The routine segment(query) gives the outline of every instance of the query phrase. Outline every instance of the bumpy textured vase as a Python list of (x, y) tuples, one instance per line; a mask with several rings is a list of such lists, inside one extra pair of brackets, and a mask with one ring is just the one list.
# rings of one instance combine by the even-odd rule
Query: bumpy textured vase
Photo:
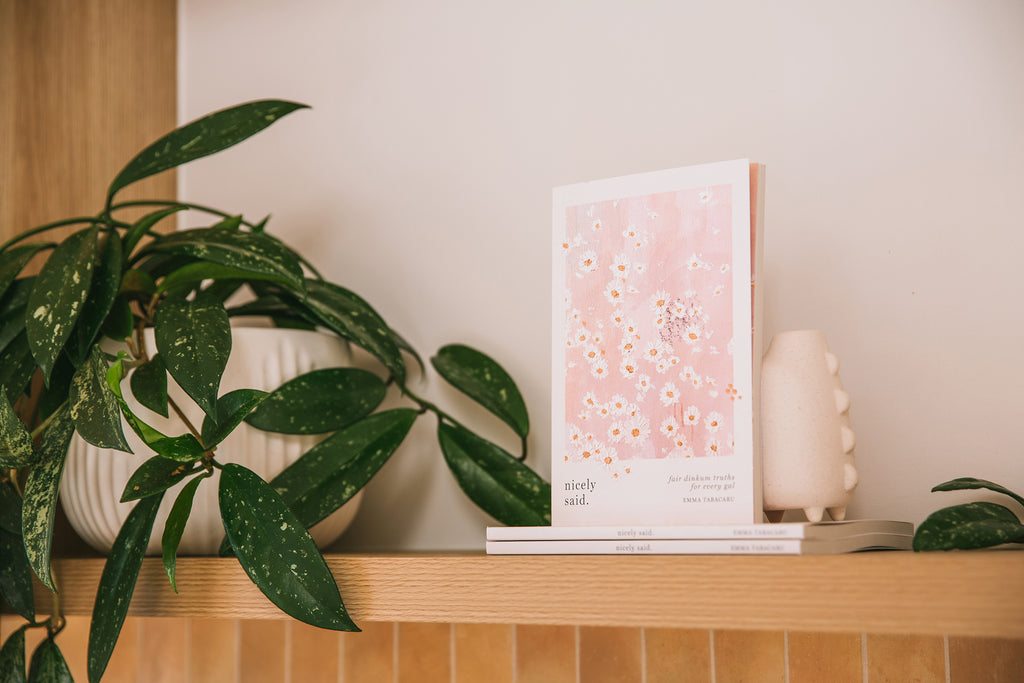
[[(91, 547), (107, 553), (134, 502), (118, 503), (125, 485), (134, 470), (152, 454), (125, 423), (124, 432), (135, 455), (95, 447), (76, 436), (72, 442), (61, 486), (61, 501), (72, 527)], [(310, 331), (263, 328), (234, 328), (231, 356), (220, 387), (220, 394), (246, 387), (270, 392), (286, 381), (311, 370), (345, 364), (348, 358), (344, 345), (335, 337)], [(241, 463), (268, 480), (297, 459), (322, 437), (282, 435), (260, 431), (243, 423), (216, 448), (218, 461)], [(217, 498), (218, 475), (200, 485), (179, 550), (180, 555), (215, 555), (224, 536)], [(321, 548), (336, 540), (352, 522), (361, 500), (362, 492), (310, 531)], [(139, 405), (130, 394), (128, 381), (122, 384), (128, 405), (154, 427), (168, 435), (184, 434), (186, 427), (171, 412), (171, 419), (163, 418)], [(182, 483), (166, 492), (146, 554), (159, 555), (162, 527)], [(170, 378), (167, 390), (195, 426), (202, 425), (202, 412)], [(155, 347), (151, 330), (147, 330), (146, 342), (152, 355)]]
[(849, 417), (850, 400), (840, 381), (838, 359), (829, 351), (825, 333), (819, 330), (800, 330), (780, 333), (773, 338), (763, 360), (761, 379), (761, 424), (763, 451), (763, 480), (764, 508), (770, 519), (776, 522), (786, 509), (803, 509), (809, 521), (821, 521), (825, 508), (834, 520), (843, 520), (857, 482), (854, 455), (855, 440)]

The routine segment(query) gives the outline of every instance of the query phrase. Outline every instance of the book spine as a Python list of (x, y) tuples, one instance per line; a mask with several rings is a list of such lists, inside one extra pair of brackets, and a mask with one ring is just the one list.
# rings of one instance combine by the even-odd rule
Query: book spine
[(489, 541), (486, 545), (487, 554), (549, 554), (553, 555), (590, 554), (629, 555), (665, 554), (691, 554), (695, 555), (712, 554), (764, 554), (785, 555), (800, 554), (802, 550), (802, 541), (795, 539), (769, 540), (742, 540), (709, 539), (705, 540), (661, 540), (639, 541), (587, 540), (563, 541)]
[(617, 527), (488, 527), (486, 537), (488, 541), (556, 541), (603, 540), (607, 541), (688, 540), (700, 539), (739, 540), (803, 539), (807, 537), (807, 529), (801, 526), (784, 527), (769, 525), (750, 525), (746, 526)]

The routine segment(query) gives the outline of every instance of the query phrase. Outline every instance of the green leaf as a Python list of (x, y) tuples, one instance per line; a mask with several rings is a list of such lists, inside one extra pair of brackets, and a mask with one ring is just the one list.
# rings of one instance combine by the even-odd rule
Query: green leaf
[(449, 345), (440, 349), (430, 361), (435, 369), (444, 379), (504, 421), (523, 439), (529, 433), (529, 421), (525, 403), (515, 383), (506, 371), (487, 355), (465, 345)]
[(1005, 487), (987, 480), (968, 477), (964, 477), (945, 482), (932, 488), (932, 492), (975, 489), (987, 489), (1001, 493), (1011, 497), (1022, 505), (1024, 505), (1024, 497)]
[(510, 526), (539, 526), (550, 525), (551, 486), (532, 470), (496, 445), (459, 426), (441, 423), (438, 430), (438, 438), (446, 461), (460, 487), (474, 503), (501, 523)]
[(19, 307), (14, 307), (13, 310), (6, 310), (0, 314), (0, 351), (4, 350), (16, 337), (24, 331), (25, 327), (25, 314), (26, 308), (24, 303)]
[(266, 392), (252, 389), (240, 389), (228, 393), (220, 398), (217, 403), (216, 414), (217, 420), (211, 420), (208, 416), (204, 420), (201, 432), (203, 443), (206, 449), (211, 449), (222, 441), (258, 406), (270, 395)]
[(70, 335), (88, 297), (94, 269), (98, 230), (94, 227), (73, 234), (58, 245), (40, 271), (27, 305), (26, 331), (32, 354), (47, 381), (54, 364)]
[[(161, 252), (186, 255), (202, 260), (176, 269), (167, 276), (171, 283), (164, 282), (160, 288), (167, 290), (192, 281), (198, 282), (205, 268), (211, 277), (234, 278), (275, 281), (299, 292), (304, 290), (302, 268), (289, 251), (264, 234), (236, 231), (213, 227), (209, 228), (197, 228), (175, 232), (162, 237), (147, 245), (146, 251)], [(211, 267), (210, 263), (229, 269), (218, 272)]]
[(71, 389), (72, 380), (76, 371), (66, 354), (61, 354), (51, 374), (49, 385), (43, 388), (39, 397), (38, 405), (41, 417), (45, 419), (62, 407), (68, 400)]
[(125, 295), (118, 295), (114, 302), (108, 315), (100, 329), (101, 334), (111, 339), (123, 341), (131, 336), (134, 329), (135, 320), (129, 300)]
[(38, 646), (33, 654), (29, 668), (28, 683), (74, 683), (69, 667), (58, 646), (52, 636), (47, 638)]
[(418, 415), (414, 409), (402, 408), (374, 414), (338, 432), (315, 446), (274, 478), (270, 483), (304, 526), (308, 528), (325, 518), (344, 504), (370, 480), (404, 440)]
[(20, 537), (22, 530), (22, 498), (10, 482), (0, 480), (0, 528)]
[(326, 281), (306, 279), (306, 298), (293, 302), (307, 309), (317, 320), (340, 336), (351, 341), (376, 357), (391, 371), (400, 385), (405, 381), (405, 366), (398, 346), (388, 326), (377, 312), (364, 300), (352, 292)]
[(178, 593), (175, 582), (176, 554), (187, 522), (190, 514), (195, 493), (202, 480), (211, 475), (204, 474), (195, 477), (184, 486), (175, 501), (166, 521), (162, 538), (162, 554), (164, 567), (174, 591)]
[(0, 469), (18, 469), (31, 464), (37, 459), (30, 434), (11, 406), (4, 391), (0, 397)]
[(168, 413), (167, 371), (160, 354), (156, 354), (148, 361), (137, 367), (131, 375), (129, 381), (132, 394), (139, 403), (150, 410), (166, 418)]
[(0, 385), (5, 388), (8, 400), (13, 403), (27, 388), (36, 368), (26, 333), (22, 331), (0, 354)]
[(309, 372), (287, 382), (269, 395), (266, 399), (246, 420), (248, 424), (264, 431), (292, 434), (316, 434), (334, 431), (354, 422), (371, 413), (384, 399), (387, 390), (381, 379), (369, 371), (353, 368), (327, 368)]
[(914, 534), (913, 549), (919, 551), (985, 548), (1006, 543), (1024, 543), (1024, 527), (1013, 512), (1004, 506), (987, 502), (973, 502), (944, 508), (933, 513), (921, 523)]
[(35, 621), (35, 615), (32, 570), (27, 558), (25, 548), (20, 534), (16, 534), (0, 529), (0, 597), (26, 620)]
[(37, 253), (44, 248), (55, 246), (51, 243), (33, 243), (12, 248), (0, 254), (0, 298), (4, 295), (17, 276)]
[(121, 268), (122, 261), (121, 240), (116, 233), (103, 233), (100, 239), (90, 288), (72, 333), (65, 347), (66, 353), (76, 367), (80, 366), (89, 355), (90, 349), (110, 311), (119, 292), (122, 277)]
[(70, 413), (78, 432), (84, 440), (100, 448), (114, 449), (128, 453), (132, 452), (122, 430), (121, 414), (117, 397), (111, 393), (106, 383), (107, 363), (97, 345), (92, 350), (87, 361), (82, 364), (73, 376), (68, 399), (70, 406)]
[(134, 300), (147, 301), (156, 293), (156, 285), (151, 274), (145, 271), (137, 269), (130, 269), (124, 273), (121, 285), (121, 293)]
[(176, 205), (149, 213), (138, 220), (125, 234), (122, 239), (122, 250), (125, 255), (129, 255), (143, 238), (163, 219), (187, 208), (186, 206)]
[(221, 378), (226, 367), (232, 343), (229, 319), (221, 302), (210, 296), (200, 294), (192, 301), (176, 296), (169, 296), (158, 309), (154, 321), (156, 346), (168, 371), (177, 383), (200, 407), (206, 414), (215, 417), (216, 403)]
[(100, 579), (93, 611), (89, 636), (87, 663), (88, 678), (91, 683), (98, 683), (106, 668), (124, 622), (163, 494), (159, 494), (140, 500), (129, 513), (119, 532), (109, 553)]
[[(248, 271), (233, 267), (207, 261), (197, 261), (173, 272), (162, 281), (159, 287), (159, 291), (189, 291), (205, 280), (223, 281), (228, 280), (242, 281), (261, 280), (281, 282), (288, 284), (275, 274), (271, 274)], [(227, 297), (217, 295), (218, 300), (224, 301)], [(238, 289), (236, 284), (232, 289)]]
[(398, 348), (411, 356), (415, 361), (419, 369), (421, 374), (425, 373), (425, 366), (423, 361), (419, 354), (411, 344), (401, 335), (393, 329), (391, 329), (390, 333)]
[(120, 500), (123, 503), (147, 497), (164, 491), (204, 468), (200, 465), (180, 462), (157, 455), (150, 458), (137, 468), (126, 484)]
[(40, 459), (30, 470), (25, 484), (22, 520), (23, 537), (27, 556), (33, 570), (45, 586), (57, 593), (50, 569), (50, 557), (54, 519), (56, 511), (58, 491), (71, 438), (74, 433), (74, 424), (70, 417), (69, 409), (66, 407), (57, 412), (44, 434), (40, 450)]
[(276, 605), (289, 615), (308, 624), (333, 630), (358, 631), (346, 611), (335, 581), (325, 561), (307, 531), (274, 490), (253, 472), (237, 464), (226, 464), (222, 470), (219, 491), (219, 505), (228, 539), (241, 565), (255, 585)]
[(21, 626), (11, 634), (0, 649), (0, 681), (7, 683), (25, 683), (26, 679), (25, 644), (25, 626)]
[(232, 146), (262, 130), (290, 112), (308, 107), (302, 104), (280, 101), (266, 100), (243, 104), (210, 114), (174, 130), (150, 145), (126, 165), (114, 180), (108, 191), (108, 198), (127, 185), (202, 157), (210, 155)]

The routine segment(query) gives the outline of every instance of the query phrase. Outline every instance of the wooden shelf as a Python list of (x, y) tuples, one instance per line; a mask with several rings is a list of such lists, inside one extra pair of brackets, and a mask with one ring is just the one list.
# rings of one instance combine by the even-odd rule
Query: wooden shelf
[[(678, 556), (487, 556), (482, 553), (333, 555), (326, 557), (355, 621), (473, 622), (649, 626), (717, 629), (727, 628), (958, 635), (1024, 638), (1024, 551), (977, 551), (968, 553), (936, 553), (884, 552), (822, 557)], [(158, 557), (145, 559), (130, 609), (133, 615), (260, 619), (285, 617), (250, 582), (233, 558), (181, 558), (177, 566), (178, 596), (172, 592)], [(61, 604), (66, 615), (90, 615), (103, 559), (57, 559), (54, 570), (61, 589)], [(40, 586), (36, 598), (42, 610), (51, 598)]]

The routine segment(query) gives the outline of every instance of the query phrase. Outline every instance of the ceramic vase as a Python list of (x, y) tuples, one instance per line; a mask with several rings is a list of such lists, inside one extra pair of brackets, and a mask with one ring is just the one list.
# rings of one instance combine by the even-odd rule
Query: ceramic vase
[(855, 437), (849, 420), (850, 399), (839, 379), (839, 361), (829, 350), (825, 334), (820, 329), (780, 332), (772, 340), (763, 360), (761, 379), (761, 418), (764, 508), (770, 521), (778, 521), (786, 509), (802, 509), (811, 522), (821, 521), (826, 509), (834, 520), (843, 520), (857, 482), (857, 474), (854, 464)]
[[(134, 502), (118, 503), (125, 485), (134, 470), (153, 454), (125, 423), (122, 428), (134, 454), (98, 448), (75, 436), (69, 451), (60, 491), (63, 508), (73, 528), (90, 546), (103, 553), (108, 552)], [(315, 369), (344, 365), (348, 359), (347, 350), (338, 338), (313, 331), (241, 327), (232, 329), (232, 350), (220, 387), (220, 394), (246, 387), (270, 392), (286, 381)], [(324, 436), (286, 435), (261, 431), (243, 423), (217, 447), (217, 461), (243, 464), (268, 481), (317, 443)], [(179, 555), (215, 555), (224, 536), (217, 496), (218, 473), (200, 485), (179, 549)], [(336, 540), (352, 521), (361, 501), (362, 492), (310, 530), (320, 548)], [(158, 430), (171, 436), (185, 433), (186, 427), (171, 411), (168, 419), (143, 408), (131, 395), (128, 380), (121, 383), (129, 408)], [(146, 554), (159, 556), (163, 524), (184, 481), (165, 493)], [(193, 425), (201, 426), (204, 414), (168, 376), (168, 392)], [(150, 355), (156, 352), (151, 328), (144, 335)]]

